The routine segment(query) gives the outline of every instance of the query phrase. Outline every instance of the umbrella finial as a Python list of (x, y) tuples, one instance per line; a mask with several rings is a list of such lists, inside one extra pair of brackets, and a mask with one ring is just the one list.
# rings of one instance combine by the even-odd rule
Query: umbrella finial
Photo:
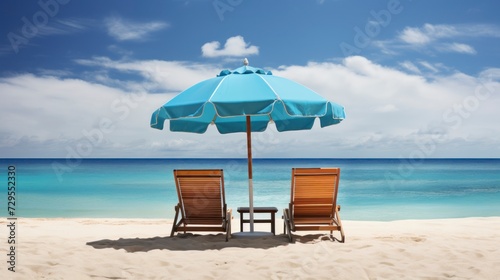
[(249, 63), (249, 62), (247, 58), (244, 58), (243, 63), (246, 67)]

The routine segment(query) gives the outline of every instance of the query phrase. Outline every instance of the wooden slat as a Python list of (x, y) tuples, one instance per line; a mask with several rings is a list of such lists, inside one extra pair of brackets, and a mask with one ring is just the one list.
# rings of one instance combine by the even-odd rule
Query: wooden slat
[[(274, 213), (278, 212), (278, 209), (275, 207), (254, 207), (254, 213)], [(237, 212), (242, 213), (249, 213), (249, 207), (238, 207), (237, 210)]]
[(301, 224), (326, 224), (331, 225), (332, 223), (332, 218), (313, 217), (308, 217), (306, 218), (295, 218), (294, 220), (294, 224), (298, 225)]
[(185, 218), (184, 223), (188, 225), (190, 224), (203, 225), (222, 225), (223, 223), (223, 219), (219, 219), (207, 218), (206, 219), (196, 217), (198, 218), (186, 219)]
[[(270, 219), (254, 219), (253, 222), (256, 223), (270, 223), (274, 220)], [(250, 223), (250, 219), (244, 219), (240, 221), (243, 221), (243, 223)]]
[(341, 229), (341, 227), (339, 226), (325, 226), (321, 225), (315, 226), (304, 226), (300, 225), (302, 226), (295, 226), (294, 230), (297, 231), (310, 231), (329, 230), (333, 230), (337, 231)]
[(227, 230), (223, 227), (207, 226), (179, 226), (178, 228), (177, 226), (177, 231), (198, 231), (217, 232), (224, 232)]

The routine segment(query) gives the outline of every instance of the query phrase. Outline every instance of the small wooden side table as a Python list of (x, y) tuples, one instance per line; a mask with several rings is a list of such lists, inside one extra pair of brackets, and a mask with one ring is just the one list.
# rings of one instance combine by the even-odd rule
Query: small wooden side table
[[(271, 231), (275, 236), (275, 215), (278, 211), (279, 210), (275, 207), (254, 207), (254, 213), (269, 213), (270, 215), (270, 219), (255, 219), (255, 216), (254, 219), (254, 223), (270, 223), (271, 225)], [(238, 207), (236, 212), (240, 213), (240, 230), (242, 233), (243, 229), (243, 224), (246, 223), (250, 223), (250, 218), (246, 219), (244, 219), (244, 213), (249, 213), (251, 208), (247, 207)]]

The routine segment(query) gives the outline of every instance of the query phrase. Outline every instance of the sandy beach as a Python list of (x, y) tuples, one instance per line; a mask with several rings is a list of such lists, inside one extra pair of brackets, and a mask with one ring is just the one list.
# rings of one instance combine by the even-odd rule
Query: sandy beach
[[(343, 221), (347, 243), (330, 242), (323, 234), (315, 232), (300, 232), (294, 244), (290, 244), (282, 231), (282, 221), (278, 219), (276, 227), (278, 235), (251, 239), (236, 237), (225, 242), (222, 234), (191, 234), (170, 238), (171, 220), (120, 219), (43, 219), (19, 218), (16, 222), (16, 254), (15, 273), (8, 270), (8, 250), (9, 224), (6, 218), (0, 221), (4, 238), (2, 249), (4, 259), (0, 275), (0, 279), (319, 279), (497, 279), (500, 274), (500, 217), (434, 220), (410, 220), (385, 222)], [(238, 220), (234, 219), (232, 225), (233, 232), (239, 231)], [(259, 224), (257, 230), (268, 230), (269, 225)]]

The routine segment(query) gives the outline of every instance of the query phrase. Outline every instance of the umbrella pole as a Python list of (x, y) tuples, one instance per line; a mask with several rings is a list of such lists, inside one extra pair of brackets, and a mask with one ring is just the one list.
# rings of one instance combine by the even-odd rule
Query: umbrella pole
[(253, 197), (253, 182), (252, 161), (252, 154), (251, 133), (251, 123), (250, 116), (246, 116), (246, 121), (247, 143), (248, 164), (249, 196), (249, 204), (250, 226), (250, 232), (254, 232), (254, 218)]

